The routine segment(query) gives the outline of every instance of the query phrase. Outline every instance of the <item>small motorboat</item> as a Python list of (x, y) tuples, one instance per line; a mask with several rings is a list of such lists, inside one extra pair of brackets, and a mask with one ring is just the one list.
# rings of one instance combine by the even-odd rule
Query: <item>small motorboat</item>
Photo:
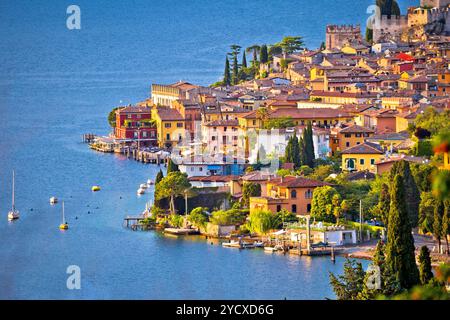
[(141, 188), (140, 187), (137, 191), (137, 194), (140, 195), (141, 195), (145, 193), (145, 189)]
[(62, 204), (62, 222), (59, 226), (59, 229), (63, 230), (67, 230), (69, 227), (66, 221), (65, 220), (64, 203), (63, 201)]
[(53, 205), (57, 203), (58, 201), (59, 200), (55, 197), (51, 197), (50, 200), (50, 204)]
[(255, 241), (254, 244), (255, 247), (258, 248), (264, 248), (264, 243), (261, 241)]
[(264, 246), (264, 251), (269, 252), (275, 252), (283, 250), (283, 247), (280, 245), (276, 245), (273, 247), (269, 247), (271, 246), (265, 247)]
[(222, 243), (223, 248), (224, 247), (235, 248), (243, 248), (242, 243), (238, 241), (233, 240), (229, 242), (226, 242)]
[(147, 180), (147, 185), (152, 185), (155, 183), (150, 179)]
[(148, 187), (148, 185), (146, 184), (140, 184), (140, 189), (147, 189)]
[(98, 186), (94, 186), (90, 189), (94, 192), (96, 192), (101, 190), (102, 189)]
[(18, 219), (19, 219), (19, 212), (15, 207), (15, 173), (13, 170), (12, 183), (12, 205), (11, 209), (8, 213), (8, 220), (11, 221)]
[(256, 247), (254, 243), (250, 242), (243, 242), (242, 244), (242, 248), (247, 249), (252, 249)]

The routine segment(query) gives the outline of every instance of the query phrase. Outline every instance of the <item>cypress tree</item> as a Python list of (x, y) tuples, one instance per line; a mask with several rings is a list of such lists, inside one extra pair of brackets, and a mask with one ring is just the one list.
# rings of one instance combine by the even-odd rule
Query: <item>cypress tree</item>
[(268, 52), (267, 45), (263, 44), (260, 49), (260, 62), (263, 63), (263, 64), (268, 62)]
[(223, 80), (224, 84), (228, 86), (229, 85), (231, 84), (231, 80), (230, 67), (228, 56), (226, 57), (225, 66), (224, 75)]
[(442, 223), (444, 211), (444, 206), (442, 201), (438, 200), (436, 205), (434, 209), (433, 224), (433, 235), (438, 242), (438, 252), (441, 253), (441, 249), (442, 229)]
[(160, 170), (157, 174), (155, 180), (155, 185), (159, 183), (164, 177), (162, 170), (160, 168)]
[(401, 176), (397, 174), (393, 180), (393, 185), (391, 189), (391, 199), (388, 225), (388, 229), (386, 249), (385, 253), (386, 257), (386, 267), (390, 269), (400, 284), (402, 288), (409, 289), (419, 283), (419, 274), (415, 260), (415, 253), (414, 240), (412, 235), (412, 231), (405, 201), (405, 190)]
[(305, 145), (303, 137), (299, 137), (299, 148), (300, 158), (300, 162), (302, 166), (306, 164), (307, 160), (306, 161), (306, 156)]
[(305, 161), (303, 164), (313, 168), (314, 164), (314, 158), (315, 160), (314, 151), (313, 138), (312, 127), (311, 122), (308, 122), (307, 126), (303, 131), (303, 141), (304, 145)]
[(167, 175), (172, 172), (179, 171), (178, 165), (173, 162), (171, 158), (170, 157), (167, 165)]
[(387, 184), (383, 183), (381, 187), (380, 196), (378, 206), (378, 211), (382, 221), (385, 227), (387, 228), (388, 224), (388, 219), (390, 208), (390, 200), (389, 187)]
[(300, 157), (300, 153), (299, 142), (294, 132), (294, 135), (289, 138), (288, 143), (285, 150), (285, 161), (289, 163), (293, 163), (295, 168), (297, 169), (301, 166)]
[(450, 253), (450, 249), (449, 244), (448, 237), (450, 234), (450, 201), (445, 201), (444, 204), (444, 214), (442, 220), (442, 228), (441, 232), (442, 236), (445, 240), (446, 244), (446, 252), (448, 256)]
[(238, 84), (239, 80), (239, 68), (238, 64), (237, 55), (234, 55), (233, 58), (232, 75), (232, 84), (234, 85)]
[(421, 247), (420, 252), (418, 257), (419, 265), (420, 281), (422, 285), (424, 285), (428, 283), (433, 277), (432, 268), (431, 263), (430, 252), (427, 246), (425, 246), (425, 245)]
[(245, 51), (243, 51), (242, 66), (243, 68), (247, 68), (247, 64), (246, 55)]
[(389, 179), (392, 182), (397, 174), (403, 178), (403, 182), (405, 198), (408, 214), (410, 219), (411, 227), (415, 228), (418, 224), (418, 220), (420, 199), (420, 193), (411, 171), (409, 162), (402, 160), (394, 163), (391, 169)]

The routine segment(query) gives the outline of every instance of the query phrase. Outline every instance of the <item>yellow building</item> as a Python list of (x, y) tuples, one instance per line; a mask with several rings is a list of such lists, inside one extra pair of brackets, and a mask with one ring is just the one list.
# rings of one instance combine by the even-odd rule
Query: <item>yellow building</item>
[(366, 143), (345, 149), (342, 153), (342, 169), (346, 171), (360, 171), (367, 170), (371, 172), (375, 172), (376, 168), (375, 163), (380, 160), (384, 157), (384, 153), (381, 147), (375, 143), (365, 142)]
[(350, 55), (362, 55), (367, 54), (371, 51), (370, 50), (368, 47), (361, 45), (345, 45), (341, 50), (342, 53)]
[(366, 139), (374, 135), (374, 130), (357, 125), (352, 125), (341, 130), (337, 133), (337, 137), (339, 142), (338, 147), (338, 151), (344, 150), (351, 147), (359, 145), (364, 143)]
[(157, 135), (158, 143), (160, 147), (170, 148), (177, 145), (179, 143), (185, 138), (185, 120), (181, 114), (175, 109), (170, 108), (166, 107), (152, 107), (152, 119), (156, 120), (157, 131)]
[(267, 195), (259, 197), (250, 197), (250, 213), (258, 210), (269, 211), (275, 213), (284, 209), (297, 215), (306, 215), (310, 213), (311, 209), (311, 201), (313, 196), (313, 192), (316, 187), (324, 186), (329, 184), (324, 182), (308, 179), (302, 177), (286, 176), (287, 177), (273, 179), (269, 182), (267, 182)]
[(413, 124), (417, 116), (417, 113), (413, 112), (404, 112), (400, 113), (395, 116), (396, 120), (396, 132), (401, 132), (407, 130), (410, 124)]

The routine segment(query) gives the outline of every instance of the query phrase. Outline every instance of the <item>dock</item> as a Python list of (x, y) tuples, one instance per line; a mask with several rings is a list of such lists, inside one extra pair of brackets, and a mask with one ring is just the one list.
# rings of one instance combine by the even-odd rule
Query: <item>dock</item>
[(139, 215), (137, 216), (127, 216), (124, 218), (123, 225), (128, 228), (128, 227), (132, 227), (134, 225), (138, 224), (145, 219), (144, 215)]

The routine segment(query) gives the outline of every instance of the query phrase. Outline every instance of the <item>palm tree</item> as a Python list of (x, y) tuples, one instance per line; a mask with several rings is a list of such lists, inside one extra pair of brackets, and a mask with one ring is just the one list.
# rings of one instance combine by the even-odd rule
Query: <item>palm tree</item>
[(264, 107), (259, 107), (261, 108), (257, 109), (256, 114), (257, 118), (263, 123), (267, 120), (269, 119), (269, 113), (268, 109)]

